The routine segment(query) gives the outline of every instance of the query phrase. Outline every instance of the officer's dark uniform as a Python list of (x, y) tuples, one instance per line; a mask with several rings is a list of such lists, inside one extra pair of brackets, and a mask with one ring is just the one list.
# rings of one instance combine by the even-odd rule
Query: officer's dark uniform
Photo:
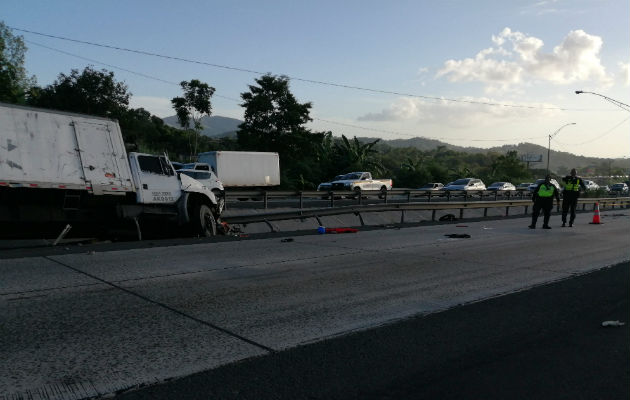
[(543, 182), (534, 190), (533, 197), (534, 205), (533, 207), (532, 222), (529, 228), (534, 229), (541, 210), (541, 208), (544, 214), (543, 229), (551, 229), (549, 222), (551, 211), (553, 207), (553, 202), (554, 196), (557, 202), (559, 202), (559, 196), (557, 188), (552, 183)]
[(569, 226), (572, 226), (576, 216), (575, 212), (581, 188), (585, 192), (586, 188), (582, 178), (576, 176), (568, 175), (561, 179), (565, 184), (563, 193), (562, 212), (562, 227), (566, 226), (567, 215), (570, 209), (570, 215)]

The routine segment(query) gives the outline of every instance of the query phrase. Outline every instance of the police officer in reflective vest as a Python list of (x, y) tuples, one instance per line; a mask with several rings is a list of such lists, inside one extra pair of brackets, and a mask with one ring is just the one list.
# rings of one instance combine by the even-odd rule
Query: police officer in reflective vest
[(553, 207), (553, 202), (554, 196), (559, 206), (559, 196), (557, 188), (551, 183), (551, 176), (547, 175), (544, 182), (539, 185), (534, 191), (532, 198), (534, 202), (532, 218), (532, 222), (529, 226), (530, 229), (535, 229), (537, 220), (542, 208), (544, 214), (543, 229), (551, 229), (549, 222), (551, 211)]
[(576, 216), (575, 210), (577, 205), (577, 201), (581, 190), (586, 191), (585, 185), (582, 179), (576, 176), (576, 169), (571, 169), (570, 174), (561, 179), (565, 184), (563, 192), (562, 213), (562, 227), (566, 226), (567, 215), (570, 209), (570, 215), (569, 226), (572, 227)]

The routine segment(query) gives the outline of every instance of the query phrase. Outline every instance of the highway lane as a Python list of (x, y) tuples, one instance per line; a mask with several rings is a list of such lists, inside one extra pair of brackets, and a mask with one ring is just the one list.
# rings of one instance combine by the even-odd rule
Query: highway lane
[[(356, 234), (298, 236), (285, 243), (278, 237), (256, 240), (219, 242), (166, 247), (0, 260), (0, 317), (3, 323), (0, 332), (0, 398), (11, 398), (20, 394), (40, 398), (79, 398), (109, 393), (139, 384), (150, 384), (304, 344), (384, 325), (408, 317), (427, 314), (552, 282), (630, 259), (628, 248), (630, 213), (626, 210), (604, 213), (602, 225), (588, 225), (586, 214), (581, 214), (574, 229), (527, 230), (528, 219), (499, 220), (409, 228), (362, 231)], [(443, 235), (453, 233), (470, 233), (470, 239), (452, 239)]]

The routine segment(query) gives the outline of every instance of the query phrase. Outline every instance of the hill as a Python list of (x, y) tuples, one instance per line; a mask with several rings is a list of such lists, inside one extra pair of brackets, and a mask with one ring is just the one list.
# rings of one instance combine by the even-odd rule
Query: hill
[[(203, 127), (202, 134), (211, 137), (222, 137), (235, 135), (235, 133), (238, 129), (238, 125), (244, 121), (237, 119), (219, 116), (206, 116), (201, 118), (201, 123)], [(170, 116), (163, 119), (164, 123), (175, 128), (181, 128), (177, 120), (177, 116)]]
[[(417, 148), (422, 151), (429, 151), (441, 146), (454, 151), (470, 153), (483, 153), (492, 152), (503, 154), (515, 150), (520, 155), (532, 154), (537, 155), (542, 155), (542, 162), (530, 163), (530, 168), (545, 169), (547, 165), (547, 148), (542, 146), (530, 143), (524, 143), (512, 144), (489, 148), (465, 147), (449, 144), (438, 140), (416, 137), (407, 139), (381, 140), (380, 144), (396, 148), (409, 147)], [(603, 164), (610, 169), (618, 168), (630, 169), (630, 159), (615, 159), (580, 156), (565, 152), (556, 151), (551, 149), (550, 170), (559, 174), (567, 173), (572, 168), (577, 168), (582, 175), (587, 175), (597, 166), (601, 171)], [(202, 117), (201, 123), (204, 127), (202, 134), (211, 137), (235, 136), (238, 127), (243, 121), (237, 119), (219, 116)], [(166, 124), (175, 127), (180, 128), (175, 115), (163, 119)], [(377, 138), (360, 137), (360, 141), (372, 141)]]

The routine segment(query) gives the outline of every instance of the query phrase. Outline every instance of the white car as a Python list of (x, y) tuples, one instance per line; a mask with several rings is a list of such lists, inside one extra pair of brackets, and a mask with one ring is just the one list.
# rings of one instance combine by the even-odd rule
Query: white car
[(217, 200), (217, 207), (221, 213), (225, 206), (225, 190), (222, 183), (214, 173), (212, 170), (189, 169), (178, 169), (177, 173), (183, 174), (196, 180), (207, 188), (211, 190)]
[(476, 191), (480, 191), (486, 190), (486, 187), (482, 180), (474, 178), (463, 178), (455, 181), (444, 187), (444, 190), (451, 191), (469, 191), (473, 190)]
[(417, 189), (420, 190), (434, 190), (432, 191), (439, 190), (443, 190), (444, 186), (442, 183), (428, 183), (424, 185), (421, 187)]
[(587, 191), (595, 191), (599, 189), (601, 187), (593, 181), (591, 180), (584, 180), (584, 183)]
[(488, 186), (487, 190), (492, 191), (503, 191), (516, 190), (516, 188), (512, 183), (508, 182), (495, 182)]
[[(545, 182), (545, 179), (539, 179), (537, 180), (529, 186), (529, 191), (532, 192), (541, 184)], [(561, 191), (561, 188), (559, 184), (556, 180), (552, 178), (550, 181), (556, 188), (560, 194)]]

